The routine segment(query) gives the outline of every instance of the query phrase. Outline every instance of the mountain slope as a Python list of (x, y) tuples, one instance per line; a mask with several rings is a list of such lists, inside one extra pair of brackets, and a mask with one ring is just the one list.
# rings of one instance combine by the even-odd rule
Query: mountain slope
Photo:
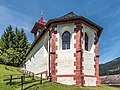
[(100, 64), (100, 74), (101, 76), (106, 75), (111, 75), (120, 74), (120, 57), (117, 58), (111, 61), (104, 64)]

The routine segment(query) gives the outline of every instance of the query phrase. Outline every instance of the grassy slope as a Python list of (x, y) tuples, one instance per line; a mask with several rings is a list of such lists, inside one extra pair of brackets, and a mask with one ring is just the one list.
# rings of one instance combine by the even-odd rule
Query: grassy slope
[(15, 86), (11, 85), (13, 86), (6, 85), (5, 81), (2, 80), (6, 78), (5, 76), (4, 78), (4, 74), (19, 74), (19, 72), (18, 72), (16, 67), (7, 66), (7, 68), (10, 70), (6, 70), (4, 66), (5, 65), (1, 65), (0, 63), (0, 90), (17, 90), (15, 89), (19, 87), (17, 86)]
[[(38, 83), (35, 83), (24, 85), (24, 88), (29, 88), (26, 90), (120, 90), (120, 88), (112, 87), (104, 85), (99, 86), (95, 87), (81, 87), (71, 86), (65, 85), (54, 83), (48, 83), (50, 82), (46, 83), (39, 85), (41, 84), (36, 85), (34, 85)], [(3, 67), (5, 66), (0, 64), (0, 90), (20, 90), (20, 86), (16, 85), (12, 85), (10, 86), (11, 85), (6, 85), (6, 82), (2, 80), (5, 78), (7, 78), (2, 75), (6, 74), (19, 74), (19, 71), (18, 73), (17, 68), (8, 66), (7, 68), (10, 70), (7, 70)], [(19, 80), (15, 81), (18, 82), (19, 82)], [(31, 86), (32, 85), (32, 87), (28, 87)]]

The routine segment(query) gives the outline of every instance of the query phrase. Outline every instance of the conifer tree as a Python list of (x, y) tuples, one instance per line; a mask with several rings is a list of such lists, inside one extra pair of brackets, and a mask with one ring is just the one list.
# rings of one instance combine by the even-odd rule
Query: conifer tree
[(13, 29), (11, 25), (7, 27), (9, 28), (6, 29), (6, 31), (4, 31), (4, 33), (1, 38), (3, 42), (3, 48), (6, 49), (11, 48), (13, 45), (13, 39), (15, 35)]
[(7, 62), (10, 64), (14, 65), (15, 66), (19, 66), (21, 64), (25, 57), (26, 51), (29, 49), (30, 45), (27, 39), (26, 34), (25, 34), (23, 29), (21, 29), (21, 30), (16, 27), (16, 28), (17, 29), (13, 30), (12, 26), (9, 26), (3, 34), (1, 38), (2, 45), (1, 43), (0, 48), (0, 53), (1, 53), (0, 57), (4, 57), (3, 56), (5, 57)]

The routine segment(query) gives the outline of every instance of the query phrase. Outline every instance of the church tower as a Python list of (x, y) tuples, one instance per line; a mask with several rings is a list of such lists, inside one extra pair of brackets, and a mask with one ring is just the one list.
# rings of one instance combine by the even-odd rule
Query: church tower
[(31, 33), (33, 33), (35, 38), (36, 39), (42, 31), (44, 28), (46, 24), (46, 22), (43, 17), (42, 15), (41, 17), (35, 24), (32, 29)]

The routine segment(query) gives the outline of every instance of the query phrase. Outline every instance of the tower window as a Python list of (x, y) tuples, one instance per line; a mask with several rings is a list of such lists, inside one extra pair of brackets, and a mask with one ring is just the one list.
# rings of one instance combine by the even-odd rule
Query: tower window
[(36, 36), (40, 36), (39, 35), (41, 31), (39, 28), (36, 33)]
[(88, 41), (89, 39), (87, 33), (85, 33), (85, 50), (89, 51), (88, 50)]
[(67, 31), (65, 31), (62, 36), (62, 48), (63, 50), (70, 49), (70, 33)]

